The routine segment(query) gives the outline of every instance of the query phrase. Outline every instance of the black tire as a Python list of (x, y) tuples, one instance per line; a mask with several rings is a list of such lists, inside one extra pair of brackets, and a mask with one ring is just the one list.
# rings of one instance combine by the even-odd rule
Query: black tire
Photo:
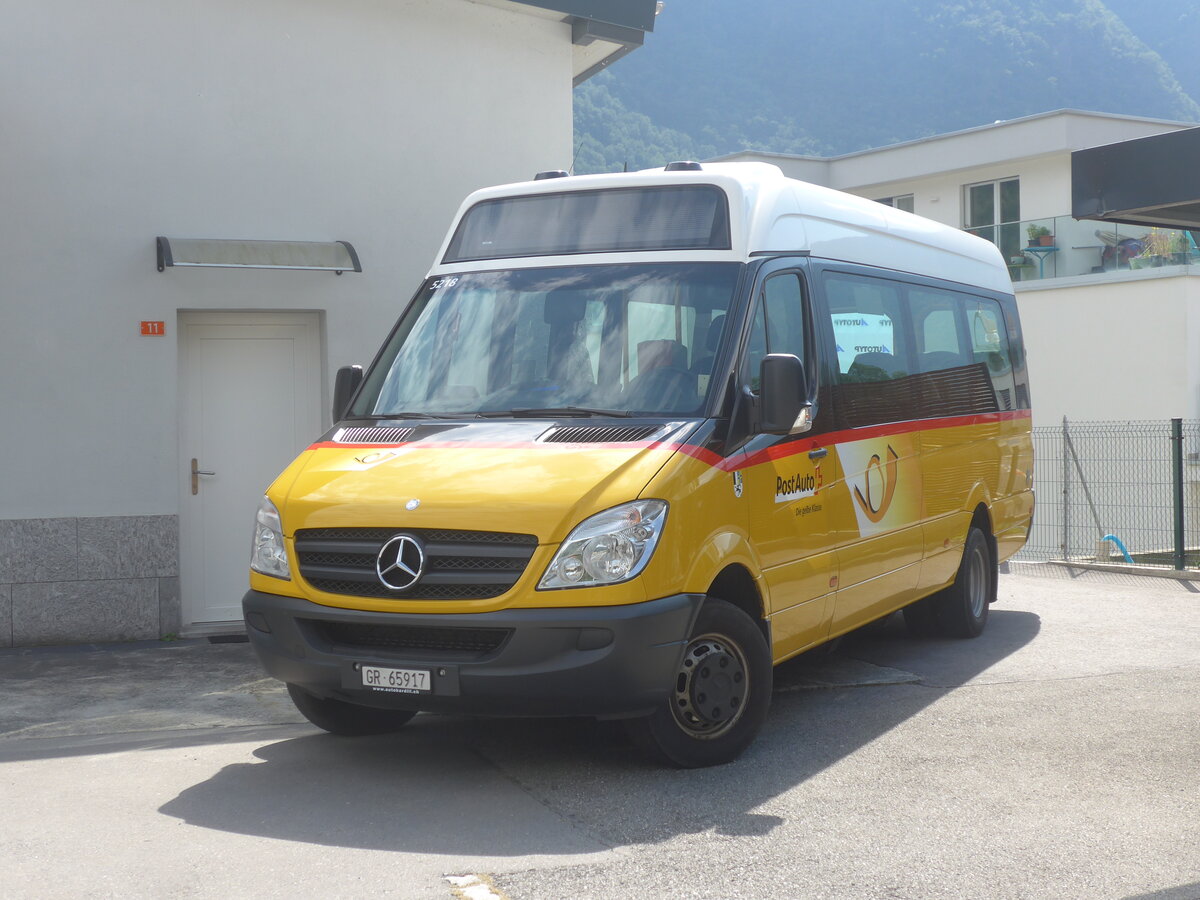
[(627, 728), (635, 743), (654, 758), (684, 769), (718, 765), (732, 761), (752, 742), (765, 721), (771, 694), (773, 669), (770, 650), (758, 624), (747, 613), (720, 599), (708, 598), (702, 607), (684, 652), (668, 701), (652, 716), (628, 721)]
[(982, 634), (986, 625), (989, 606), (995, 600), (998, 576), (997, 567), (988, 539), (980, 529), (971, 526), (964, 547), (963, 557), (954, 583), (930, 599), (936, 601), (936, 616), (939, 629), (946, 636), (960, 638), (974, 638)]
[(330, 698), (319, 698), (298, 685), (287, 683), (287, 690), (294, 704), (310, 723), (332, 734), (343, 736), (362, 736), (388, 733), (398, 730), (416, 715), (416, 711), (384, 709), (358, 705)]

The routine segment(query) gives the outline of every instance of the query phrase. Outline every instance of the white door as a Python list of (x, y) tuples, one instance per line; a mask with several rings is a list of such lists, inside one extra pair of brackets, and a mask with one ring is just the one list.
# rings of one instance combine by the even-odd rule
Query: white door
[(182, 312), (179, 321), (180, 359), (180, 582), (184, 632), (196, 634), (242, 620), (241, 599), (247, 589), (249, 552), (255, 510), (265, 490), (297, 453), (318, 437), (322, 429), (320, 323), (318, 313)]

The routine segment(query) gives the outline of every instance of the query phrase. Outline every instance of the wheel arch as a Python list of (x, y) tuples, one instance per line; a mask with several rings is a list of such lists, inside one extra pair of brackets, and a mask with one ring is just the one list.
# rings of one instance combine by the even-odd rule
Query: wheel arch
[(972, 511), (969, 527), (978, 527), (987, 536), (994, 541), (992, 518), (989, 507), (984, 502), (979, 502)]
[(994, 530), (991, 512), (987, 505), (981, 502), (974, 508), (969, 527), (979, 528), (983, 535), (991, 558), (989, 568), (989, 575), (991, 582), (989, 594), (989, 603), (995, 603), (998, 592), (998, 545)]
[(967, 503), (963, 506), (962, 511), (970, 515), (967, 528), (962, 534), (962, 539), (965, 543), (967, 533), (971, 527), (977, 527), (982, 531), (987, 541), (994, 562), (998, 560), (998, 551), (992, 512), (992, 498), (986, 484), (979, 482), (974, 485), (968, 494)]
[(757, 624), (770, 646), (771, 639), (769, 622), (765, 613), (765, 604), (756, 582), (748, 569), (743, 564), (733, 563), (724, 567), (712, 581), (706, 593), (709, 597), (718, 598), (742, 610)]

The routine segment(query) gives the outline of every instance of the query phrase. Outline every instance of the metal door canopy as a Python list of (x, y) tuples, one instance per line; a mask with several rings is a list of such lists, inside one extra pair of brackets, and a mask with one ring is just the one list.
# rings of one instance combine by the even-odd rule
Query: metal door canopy
[(168, 267), (197, 267), (252, 268), (333, 271), (339, 274), (344, 271), (362, 272), (362, 268), (356, 252), (350, 243), (345, 241), (318, 242), (173, 238), (161, 236), (156, 238), (158, 271), (162, 272)]

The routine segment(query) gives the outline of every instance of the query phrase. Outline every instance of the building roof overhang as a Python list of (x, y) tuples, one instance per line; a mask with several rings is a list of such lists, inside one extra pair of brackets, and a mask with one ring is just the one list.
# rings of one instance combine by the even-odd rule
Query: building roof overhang
[(555, 0), (510, 0), (510, 2), (544, 11), (561, 19), (571, 26), (573, 50), (573, 82), (576, 86), (643, 44), (645, 33), (653, 31), (656, 16), (661, 4), (655, 0)]
[(1072, 214), (1075, 218), (1097, 219), (1121, 223), (1191, 229), (1200, 226), (1200, 127), (1135, 139), (1073, 152), (1071, 156), (1072, 182)]

